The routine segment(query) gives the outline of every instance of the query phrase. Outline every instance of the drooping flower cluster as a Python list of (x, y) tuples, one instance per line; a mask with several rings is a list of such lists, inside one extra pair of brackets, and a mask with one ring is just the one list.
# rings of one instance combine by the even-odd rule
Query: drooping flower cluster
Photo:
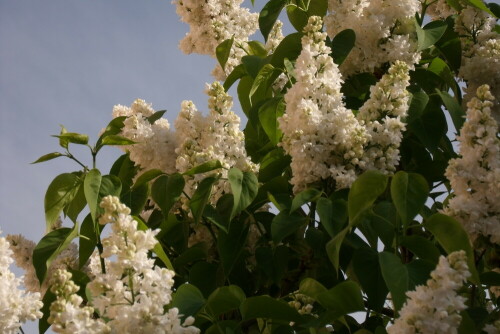
[[(461, 67), (459, 71), (459, 76), (467, 82), (467, 87), (464, 102), (466, 103), (473, 98), (478, 87), (487, 83), (495, 96), (500, 96), (500, 35), (493, 30), (497, 20), (484, 11), (478, 9), (467, 5), (459, 14), (456, 20), (455, 29), (461, 38), (463, 54)], [(500, 122), (500, 101), (495, 101), (492, 109), (494, 118)]]
[(296, 62), (296, 83), (290, 88), (285, 96), (286, 112), (279, 120), (280, 128), (283, 132), (282, 146), (292, 158), (291, 166), (293, 174), (294, 193), (304, 189), (307, 184), (332, 177), (336, 182), (337, 189), (349, 187), (356, 178), (357, 173), (367, 169), (378, 169), (384, 172), (392, 172), (399, 160), (399, 146), (402, 136), (401, 132), (406, 128), (400, 119), (405, 116), (408, 108), (408, 93), (405, 88), (409, 85), (408, 66), (403, 62), (396, 62), (378, 84), (371, 88), (371, 97), (361, 109), (357, 119), (352, 111), (346, 108), (342, 100), (343, 96), (341, 92), (342, 77), (337, 66), (330, 56), (330, 48), (325, 45), (326, 34), (321, 32), (322, 23), (320, 17), (311, 17), (304, 31), (305, 35), (302, 39), (302, 51)]
[[(148, 257), (148, 252), (158, 243), (154, 236), (159, 232), (148, 230), (142, 231), (137, 229), (137, 222), (130, 215), (130, 209), (121, 203), (117, 197), (106, 196), (101, 203), (104, 213), (99, 220), (100, 224), (110, 224), (112, 231), (110, 236), (102, 240), (104, 249), (101, 257), (108, 260), (105, 272), (95, 273), (95, 278), (86, 285), (91, 296), (89, 306), (80, 306), (82, 301), (75, 293), (79, 290), (70, 280), (71, 276), (62, 270), (58, 272), (53, 290), (59, 298), (51, 309), (51, 320), (55, 328), (62, 333), (68, 333), (79, 328), (90, 328), (79, 333), (104, 333), (110, 329), (110, 333), (169, 333), (190, 334), (199, 333), (198, 329), (190, 325), (195, 321), (189, 316), (182, 325), (177, 308), (165, 309), (171, 301), (174, 272), (154, 265), (154, 260)], [(100, 319), (92, 319), (93, 308), (98, 312)], [(95, 332), (89, 329), (96, 328)]]
[(349, 76), (354, 73), (367, 72), (372, 72), (385, 63), (390, 63), (400, 60), (411, 66), (419, 61), (421, 55), (417, 51), (414, 23), (414, 14), (420, 10), (420, 0), (393, 1), (389, 0), (329, 0), (329, 13), (325, 18), (325, 23), (328, 35), (332, 38), (345, 29), (353, 29), (356, 35), (355, 46), (339, 69), (344, 75)]
[(244, 48), (249, 36), (253, 34), (257, 29), (258, 25), (258, 13), (252, 13), (246, 8), (241, 7), (242, 0), (172, 0), (176, 7), (176, 11), (183, 22), (189, 24), (190, 30), (180, 43), (180, 48), (185, 54), (195, 53), (204, 54), (215, 57), (216, 48), (219, 44), (228, 39), (234, 38), (234, 42), (229, 57), (224, 70), (218, 64), (213, 73), (214, 77), (219, 80), (224, 80), (225, 76), (232, 71), (233, 68), (239, 64), (241, 59), (245, 54)]
[(445, 174), (450, 182), (455, 196), (449, 202), (445, 212), (460, 221), (473, 241), (479, 235), (489, 237), (492, 243), (500, 243), (500, 194), (498, 190), (500, 186), (500, 140), (498, 136), (499, 130), (498, 124), (491, 115), (491, 109), (494, 98), (491, 94), (487, 85), (483, 85), (477, 89), (477, 97), (472, 98), (468, 103), (466, 121), (462, 128), (458, 139), (460, 143), (459, 158), (451, 160)]
[(466, 309), (465, 298), (457, 294), (457, 290), (463, 286), (463, 284), (470, 275), (466, 260), (466, 256), (464, 251), (458, 251), (449, 254), (447, 258), (441, 256), (438, 264), (434, 271), (431, 272), (431, 277), (425, 286), (417, 286), (415, 291), (407, 292), (408, 299), (400, 311), (399, 319), (398, 317), (393, 326), (390, 326), (387, 330), (389, 334), (414, 334), (418, 333), (435, 334), (456, 334), (461, 321), (460, 311)]
[(407, 64), (397, 60), (389, 69), (379, 82), (370, 89), (371, 93), (370, 97), (360, 109), (357, 118), (365, 124), (370, 139), (368, 141), (363, 158), (365, 170), (376, 169), (385, 173), (390, 173), (394, 172), (400, 158), (399, 149), (405, 129), (405, 123), (401, 120), (407, 116), (409, 95), (406, 89), (409, 84), (410, 77), (408, 73), (409, 69)]
[(164, 309), (171, 301), (174, 272), (154, 265), (154, 260), (148, 257), (148, 253), (157, 243), (155, 236), (159, 231), (141, 231), (137, 229), (137, 223), (130, 215), (130, 209), (121, 203), (117, 197), (107, 196), (101, 201), (101, 206), (105, 211), (99, 220), (100, 224), (111, 224), (112, 231), (111, 235), (102, 241), (104, 249), (102, 257), (111, 260), (105, 272), (99, 275), (87, 286), (92, 296), (92, 303), (102, 317), (109, 319), (108, 325), (117, 333), (136, 333), (140, 332), (157, 333), (199, 333), (197, 328), (190, 326), (195, 319), (189, 318), (181, 325), (177, 309), (172, 308), (165, 312)]
[(10, 266), (13, 262), (12, 258), (13, 254), (9, 243), (5, 237), (0, 237), (0, 332), (6, 334), (13, 334), (18, 333), (20, 326), (27, 321), (33, 321), (42, 317), (40, 310), (43, 305), (40, 299), (40, 293), (37, 292), (33, 293), (24, 291), (20, 289), (22, 278), (17, 278), (14, 273), (10, 271)]
[[(178, 146), (176, 150), (177, 155), (176, 166), (177, 170), (182, 173), (196, 166), (208, 161), (219, 160), (224, 168), (217, 171), (226, 179), (229, 168), (236, 167), (243, 171), (257, 171), (257, 166), (250, 161), (244, 146), (244, 133), (239, 129), (240, 119), (231, 109), (233, 104), (231, 96), (227, 94), (219, 82), (215, 82), (207, 87), (207, 93), (209, 97), (209, 114), (205, 117), (199, 112), (191, 101), (184, 101), (181, 110), (175, 123)], [(221, 180), (215, 184), (211, 199), (214, 204), (225, 192), (230, 192), (230, 186), (227, 181)], [(206, 174), (199, 174), (189, 181), (186, 190), (189, 195), (194, 192), (194, 183), (206, 177)]]
[(167, 119), (161, 118), (153, 122), (148, 120), (154, 113), (152, 106), (139, 98), (132, 103), (131, 107), (118, 105), (113, 108), (113, 117), (126, 116), (121, 135), (136, 142), (136, 144), (121, 147), (130, 152), (130, 159), (142, 167), (150, 169), (159, 169), (166, 173), (170, 173), (175, 172), (175, 137), (170, 131), (170, 126)]
[(52, 275), (59, 269), (79, 269), (78, 249), (76, 244), (72, 243), (57, 256), (51, 263), (47, 271), (46, 278), (42, 284), (38, 281), (33, 263), (33, 251), (36, 245), (33, 241), (27, 239), (21, 235), (8, 235), (7, 238), (10, 244), (10, 248), (13, 252), (13, 258), (17, 266), (25, 271), (23, 282), (26, 289), (31, 292), (40, 292), (43, 296), (49, 287), (49, 286)]
[(340, 90), (342, 79), (337, 66), (330, 56), (330, 48), (325, 45), (326, 34), (321, 32), (322, 22), (320, 17), (312, 16), (304, 30), (305, 34), (302, 39), (302, 51), (296, 62), (296, 82), (285, 94), (286, 112), (278, 121), (283, 134), (282, 146), (292, 158), (291, 166), (293, 173), (292, 182), (295, 192), (300, 191), (309, 183), (332, 176), (336, 180), (338, 189), (348, 187), (355, 180), (355, 173), (363, 154), (363, 147), (367, 140), (365, 130), (356, 119), (353, 113), (344, 106)]

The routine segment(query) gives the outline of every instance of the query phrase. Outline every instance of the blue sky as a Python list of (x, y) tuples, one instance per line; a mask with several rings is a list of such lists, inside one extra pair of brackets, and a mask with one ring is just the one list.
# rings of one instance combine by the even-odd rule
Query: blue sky
[[(61, 158), (41, 164), (29, 165), (40, 156), (59, 149), (57, 140), (49, 135), (59, 133), (59, 124), (63, 124), (69, 131), (88, 134), (94, 142), (99, 132), (111, 119), (112, 108), (116, 104), (130, 105), (135, 98), (142, 98), (152, 103), (156, 110), (168, 109), (166, 116), (172, 125), (183, 99), (193, 100), (200, 110), (207, 110), (207, 99), (203, 92), (206, 83), (212, 81), (210, 73), (216, 61), (209, 57), (196, 55), (185, 56), (176, 46), (188, 30), (188, 26), (180, 21), (170, 0), (150, 0), (146, 1), (128, 0), (45, 0), (0, 0), (0, 226), (4, 235), (20, 233), (35, 241), (41, 239), (45, 227), (43, 201), (46, 188), (54, 177), (61, 173), (77, 170), (78, 166), (69, 160)], [(109, 148), (100, 153), (97, 166), (106, 173), (112, 163), (122, 152), (117, 149)], [(88, 162), (88, 150), (75, 149), (76, 154)], [(25, 333), (37, 333), (36, 325), (24, 326)]]

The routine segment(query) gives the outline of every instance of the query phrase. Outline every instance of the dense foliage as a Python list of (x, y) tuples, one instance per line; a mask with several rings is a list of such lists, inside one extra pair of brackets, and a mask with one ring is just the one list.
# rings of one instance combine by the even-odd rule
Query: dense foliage
[[(66, 156), (78, 163), (79, 170), (59, 175), (50, 183), (45, 198), (46, 234), (36, 245), (18, 236), (7, 237), (18, 265), (26, 269), (25, 288), (44, 297), (40, 333), (50, 327), (61, 333), (339, 333), (500, 333), (500, 144), (498, 132), (500, 89), (500, 28), (496, 24), (500, 6), (478, 0), (397, 1), (269, 0), (258, 15), (240, 7), (241, 1), (174, 0), (179, 16), (192, 27), (180, 46), (186, 53), (199, 52), (219, 60), (213, 75), (220, 81), (207, 86), (209, 114), (204, 115), (189, 101), (184, 101), (173, 129), (163, 114), (141, 99), (129, 106), (115, 106), (112, 120), (92, 146), (88, 136), (63, 130), (56, 136), (63, 151), (43, 155), (36, 163)], [(125, 151), (108, 172), (100, 171), (94, 161), (105, 145), (120, 146)], [(237, 84), (238, 100), (248, 120), (242, 132), (227, 89)], [(95, 165), (86, 167), (70, 151), (72, 145), (88, 145)], [(296, 32), (283, 36), (278, 18), (283, 11)], [(265, 43), (248, 38), (259, 27)], [(15, 326), (27, 317), (12, 320)], [(59, 226), (63, 215), (66, 227)]]

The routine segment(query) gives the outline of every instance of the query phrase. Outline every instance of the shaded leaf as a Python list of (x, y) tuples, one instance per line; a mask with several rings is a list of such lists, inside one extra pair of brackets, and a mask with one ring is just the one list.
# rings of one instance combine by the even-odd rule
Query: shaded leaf
[(467, 256), (467, 260), (468, 268), (471, 273), (469, 280), (475, 284), (480, 284), (479, 275), (475, 266), (475, 260), (474, 253), (468, 235), (459, 222), (452, 218), (443, 214), (437, 213), (432, 216), (425, 222), (424, 227), (430, 231), (448, 254), (455, 251), (464, 250)]
[(78, 226), (76, 223), (73, 228), (60, 228), (46, 234), (35, 247), (33, 251), (33, 265), (39, 282), (43, 283), (46, 277), (47, 270), (52, 262), (62, 251), (68, 247), (70, 243), (78, 234)]
[(60, 214), (63, 210), (74, 198), (82, 181), (78, 175), (74, 173), (64, 173), (57, 176), (50, 184), (46, 192), (44, 200), (44, 204), (46, 223), (46, 231), (50, 231), (53, 225), (58, 219)]
[(344, 61), (347, 57), (354, 46), (355, 45), (356, 37), (355, 31), (351, 29), (347, 29), (340, 32), (333, 38), (332, 43), (332, 56), (336, 64), (340, 66)]
[(418, 51), (426, 49), (435, 44), (444, 34), (447, 28), (446, 22), (442, 21), (436, 21), (429, 22), (425, 27), (421, 28), (416, 22), (416, 29), (418, 40)]

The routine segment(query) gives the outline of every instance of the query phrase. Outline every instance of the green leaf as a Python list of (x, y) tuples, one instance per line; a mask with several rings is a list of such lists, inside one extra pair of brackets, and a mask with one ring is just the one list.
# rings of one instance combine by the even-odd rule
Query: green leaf
[(242, 289), (238, 286), (234, 285), (224, 286), (216, 289), (208, 298), (205, 306), (205, 310), (214, 318), (215, 318), (232, 310), (239, 308), (246, 298), (245, 294)]
[(182, 174), (185, 175), (189, 176), (208, 172), (218, 169), (222, 168), (223, 167), (220, 161), (218, 160), (211, 160), (204, 163), (194, 167), (187, 171)]
[[(157, 242), (153, 248), (152, 250), (168, 269), (173, 271), (174, 269), (170, 260), (159, 242)], [(149, 227), (138, 217), (134, 217), (134, 220), (136, 220), (138, 224), (137, 227), (138, 230), (145, 231), (149, 230)]]
[(231, 190), (234, 197), (234, 204), (232, 214), (231, 216), (233, 217), (240, 212), (249, 206), (255, 198), (257, 194), (258, 190), (258, 182), (257, 178), (254, 173), (248, 172), (243, 172), (236, 168), (231, 168), (228, 173), (228, 179), (231, 186)]
[(443, 214), (437, 213), (432, 216), (425, 222), (424, 227), (430, 231), (448, 254), (455, 251), (464, 250), (467, 256), (467, 260), (468, 268), (471, 273), (470, 281), (475, 284), (480, 284), (479, 275), (476, 269), (474, 261), (475, 261), (474, 252), (470, 243), (469, 237), (459, 222), (452, 218)]
[(377, 312), (381, 312), (388, 293), (388, 289), (383, 278), (379, 263), (378, 255), (376, 251), (367, 247), (363, 247), (355, 251), (352, 260), (353, 269), (364, 291), (368, 297), (368, 307)]
[(248, 298), (241, 304), (240, 311), (244, 321), (257, 318), (301, 322), (301, 317), (297, 311), (285, 302), (278, 300), (266, 295), (265, 295)]
[(148, 199), (149, 195), (149, 184), (142, 184), (141, 186), (135, 187), (121, 194), (120, 201), (128, 207), (131, 211), (131, 215), (138, 215), (143, 211)]
[(480, 279), (482, 284), (492, 286), (500, 286), (500, 273), (493, 271), (488, 271), (490, 272), (485, 272), (480, 275)]
[(319, 216), (321, 225), (325, 228), (326, 232), (333, 238), (343, 227), (348, 218), (347, 209), (347, 202), (343, 200), (336, 200), (332, 202), (330, 199), (324, 198), (318, 198), (317, 205), (316, 209)]
[(358, 178), (352, 185), (348, 197), (349, 224), (351, 225), (356, 224), (357, 220), (363, 215), (366, 210), (370, 209), (375, 201), (385, 190), (387, 186), (388, 178), (387, 176), (377, 171), (368, 171), (359, 176)]
[(258, 178), (260, 182), (265, 182), (269, 181), (274, 178), (282, 175), (286, 167), (288, 167), (291, 161), (290, 156), (286, 155), (282, 148), (276, 148), (268, 153), (262, 159), (260, 163), (260, 169), (258, 174)]
[(270, 84), (270, 80), (275, 72), (276, 72), (276, 69), (270, 64), (265, 64), (265, 65), (261, 67), (253, 82), (249, 95), (251, 99), (252, 98), (258, 89), (261, 87), (266, 90), (269, 86)]
[(83, 221), (80, 229), (79, 246), (79, 268), (81, 268), (85, 265), (95, 249), (97, 244), (97, 233), (101, 234), (98, 230), (96, 234), (95, 226), (96, 227), (100, 228), (100, 224), (94, 224), (92, 217), (89, 213)]
[(283, 211), (276, 215), (273, 220), (271, 227), (271, 231), (272, 237), (274, 242), (280, 242), (281, 240), (297, 231), (300, 227), (306, 224), (308, 219), (306, 217), (296, 214), (288, 214), (287, 211)]
[(88, 144), (89, 137), (88, 136), (83, 134), (66, 132), (59, 135), (55, 135), (52, 137), (56, 137), (66, 142), (77, 144), (84, 145)]
[(171, 306), (179, 309), (179, 313), (186, 317), (189, 316), (193, 316), (202, 308), (205, 303), (205, 300), (202, 294), (197, 287), (191, 284), (186, 283), (182, 285), (178, 288), (174, 294), (172, 299)]
[(80, 184), (72, 201), (64, 208), (64, 212), (66, 216), (70, 218), (73, 223), (76, 223), (78, 216), (83, 209), (84, 209), (87, 204), (87, 203), (84, 192), (84, 187)]
[(267, 56), (267, 51), (265, 45), (259, 41), (249, 41), (248, 43), (249, 51), (250, 55), (255, 55), (263, 58)]
[(409, 283), (408, 290), (415, 290), (416, 286), (421, 285), (425, 285), (427, 281), (430, 277), (431, 272), (436, 268), (436, 264), (425, 260), (417, 259), (405, 264), (405, 266), (407, 269), (409, 277)]
[(213, 177), (208, 177), (202, 180), (199, 184), (195, 192), (190, 201), (190, 206), (192, 214), (194, 219), (194, 223), (197, 224), (200, 220), (206, 205), (207, 204), (211, 194), (213, 184), (219, 179), (212, 176)]
[(491, 2), (487, 4), (488, 8), (489, 8), (496, 18), (500, 18), (500, 4), (492, 2)]
[(113, 145), (117, 146), (128, 145), (136, 144), (137, 142), (134, 141), (122, 136), (118, 135), (111, 135), (104, 137), (102, 141), (102, 145)]
[(223, 86), (224, 86), (226, 93), (229, 89), (237, 80), (241, 78), (247, 74), (245, 68), (243, 64), (239, 64), (241, 65), (236, 66), (231, 73), (227, 76)]
[(382, 275), (391, 294), (394, 306), (396, 311), (400, 310), (406, 300), (406, 291), (408, 290), (409, 282), (409, 277), (408, 270), (401, 261), (399, 257), (392, 253), (387, 252), (383, 252), (378, 255)]
[(393, 176), (391, 184), (391, 195), (395, 206), (402, 220), (404, 228), (408, 227), (413, 218), (418, 214), (424, 205), (428, 197), (429, 191), (429, 187), (424, 177), (418, 174), (412, 173), (407, 173), (403, 171), (399, 171)]
[(263, 36), (265, 41), (267, 41), (268, 36), (286, 3), (286, 0), (271, 0), (265, 4), (259, 15), (259, 28)]
[(256, 249), (255, 254), (255, 258), (257, 262), (258, 267), (264, 272), (267, 277), (271, 279), (273, 283), (279, 286), (281, 285), (281, 281), (287, 270), (289, 261), (290, 254), (288, 246), (281, 245), (274, 248), (268, 247), (260, 247)]
[(133, 186), (133, 188), (136, 188), (158, 177), (159, 176), (164, 174), (164, 172), (158, 169), (153, 169), (145, 172), (138, 177)]
[(33, 251), (33, 265), (35, 269), (36, 275), (41, 285), (44, 282), (48, 268), (52, 262), (63, 250), (67, 248), (70, 243), (78, 234), (78, 226), (76, 223), (73, 228), (60, 228), (46, 234), (35, 247)]
[(495, 16), (495, 15), (482, 0), (464, 0), (465, 3), (469, 5), (484, 11), (493, 16)]
[(97, 151), (99, 151), (102, 146), (102, 140), (106, 137), (110, 135), (115, 135), (119, 134), (124, 126), (124, 122), (127, 117), (125, 116), (119, 116), (121, 117), (117, 117), (110, 121), (104, 131), (99, 138), (96, 144)]
[(262, 105), (259, 110), (258, 116), (263, 129), (273, 145), (277, 145), (280, 141), (282, 136), (282, 132), (279, 126), (278, 119), (283, 115), (285, 110), (285, 106), (284, 101), (282, 97), (277, 97), (279, 98), (274, 98), (267, 102)]
[(336, 64), (340, 66), (344, 61), (347, 57), (354, 46), (355, 45), (356, 37), (355, 31), (351, 29), (347, 29), (340, 32), (333, 38), (332, 43), (332, 56)]
[(446, 22), (442, 21), (432, 21), (422, 28), (416, 23), (415, 23), (418, 40), (418, 47), (417, 51), (421, 51), (430, 47), (436, 43), (444, 34), (447, 28)]
[(153, 184), (151, 193), (152, 197), (155, 202), (160, 208), (165, 216), (166, 216), (172, 207), (179, 199), (184, 189), (185, 183), (184, 177), (180, 173), (176, 173), (169, 176), (163, 175), (157, 178)]
[(225, 277), (228, 278), (236, 263), (239, 259), (242, 253), (246, 243), (245, 243), (248, 232), (248, 226), (238, 221), (234, 221), (229, 228), (228, 233), (226, 233), (222, 230), (219, 230), (217, 247)]
[(136, 175), (139, 170), (139, 167), (135, 165), (135, 163), (130, 159), (130, 155), (128, 153), (119, 157), (115, 162), (110, 170), (110, 174), (118, 177), (122, 184), (123, 185), (124, 191), (129, 189), (133, 185), (134, 179)]
[(452, 119), (454, 125), (457, 133), (459, 133), (461, 128), (465, 121), (465, 113), (462, 107), (458, 101), (447, 92), (436, 89), (436, 91), (441, 98)]
[(100, 171), (96, 169), (91, 169), (88, 173), (85, 178), (84, 183), (84, 189), (85, 197), (89, 206), (90, 212), (94, 221), (96, 221), (98, 212), (99, 202), (99, 196), (101, 184), (102, 177)]
[(286, 8), (287, 15), (290, 22), (293, 26), (298, 32), (302, 32), (308, 21), (308, 15), (306, 10), (294, 4), (289, 4)]
[(50, 231), (53, 225), (58, 219), (60, 214), (63, 210), (75, 197), (82, 181), (78, 175), (73, 173), (65, 173), (59, 175), (52, 181), (47, 190), (45, 195), (44, 204), (46, 223), (46, 231)]
[(292, 33), (294, 34), (287, 35), (280, 43), (273, 54), (271, 58), (270, 64), (277, 68), (284, 69), (284, 59), (286, 58), (290, 61), (294, 61), (299, 55), (302, 49), (301, 39), (303, 35), (300, 33)]
[(320, 297), (320, 296), (328, 291), (323, 285), (314, 279), (310, 278), (304, 278), (300, 283), (299, 288), (299, 292), (312, 298), (317, 301)]
[(234, 36), (230, 39), (228, 39), (220, 43), (216, 48), (216, 57), (223, 70), (225, 69), (225, 66), (230, 55), (232, 46), (234, 41)]
[(58, 152), (54, 152), (52, 153), (46, 154), (42, 156), (35, 161), (30, 164), (34, 164), (43, 162), (51, 160), (65, 155), (63, 154)]
[(338, 273), (340, 263), (339, 262), (340, 249), (343, 241), (345, 237), (349, 232), (351, 227), (349, 226), (348, 226), (338, 233), (327, 243), (326, 248), (327, 254), (329, 258), (335, 269), (336, 273)]
[(339, 317), (351, 313), (364, 310), (364, 304), (361, 290), (355, 282), (351, 281), (345, 281), (338, 284), (326, 292), (318, 296), (318, 302), (327, 309), (334, 311), (335, 317)]
[(409, 106), (407, 122), (408, 124), (421, 117), (429, 101), (429, 97), (426, 92), (422, 90), (418, 90), (420, 91), (413, 92), (411, 98), (410, 104)]
[(241, 60), (245, 68), (247, 73), (254, 79), (256, 78), (261, 68), (266, 62), (267, 61), (257, 56), (249, 55), (246, 56), (243, 56)]
[(416, 234), (411, 236), (406, 236), (402, 237), (400, 241), (400, 245), (408, 249), (419, 258), (425, 260), (429, 261), (437, 265), (440, 253), (437, 247), (432, 242), (425, 238)]
[(157, 111), (153, 114), (147, 118), (148, 122), (151, 124), (153, 124), (158, 120), (163, 117), (167, 110), (159, 110), (161, 111)]
[(321, 195), (323, 193), (319, 190), (314, 188), (308, 188), (295, 196), (292, 202), (291, 208), (290, 209), (290, 213), (292, 213), (307, 203), (316, 201)]

